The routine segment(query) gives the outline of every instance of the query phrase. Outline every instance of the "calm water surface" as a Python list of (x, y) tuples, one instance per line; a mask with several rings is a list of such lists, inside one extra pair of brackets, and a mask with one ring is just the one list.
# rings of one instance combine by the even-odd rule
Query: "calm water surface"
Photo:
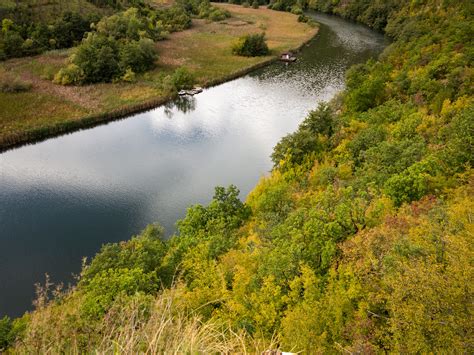
[(176, 220), (184, 216), (187, 207), (196, 203), (206, 203), (211, 199), (215, 185), (237, 184), (243, 199), (260, 178), (271, 169), (270, 155), (273, 147), (282, 136), (295, 130), (308, 111), (316, 107), (319, 102), (329, 100), (344, 87), (344, 73), (349, 66), (377, 55), (385, 45), (383, 37), (363, 27), (336, 18), (314, 15), (322, 25), (318, 36), (302, 53), (298, 62), (289, 66), (278, 63), (241, 78), (207, 90), (189, 100), (184, 100), (105, 125), (63, 136), (0, 154), (0, 315), (16, 316), (31, 308), (35, 283), (44, 281), (44, 274), (48, 273), (54, 282), (69, 282), (80, 269), (82, 257), (94, 255), (103, 243), (120, 241), (140, 232), (147, 224), (158, 221), (165, 227), (167, 234), (173, 233)]

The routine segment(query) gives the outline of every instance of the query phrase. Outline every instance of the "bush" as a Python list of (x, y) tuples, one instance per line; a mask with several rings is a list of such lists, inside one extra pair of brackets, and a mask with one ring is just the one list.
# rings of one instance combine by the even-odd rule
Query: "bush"
[(209, 20), (214, 21), (221, 21), (225, 19), (230, 17), (230, 13), (228, 11), (219, 9), (217, 8), (213, 8), (213, 10), (209, 13), (208, 18)]
[(194, 76), (190, 73), (188, 69), (184, 67), (180, 67), (182, 68), (177, 68), (171, 77), (171, 83), (174, 89), (177, 90), (186, 89), (190, 89), (194, 86), (195, 80)]
[(26, 313), (23, 317), (19, 318), (13, 320), (6, 316), (0, 319), (0, 353), (7, 349), (14, 344), (16, 340), (22, 336), (25, 331), (28, 320), (28, 316)]
[(5, 316), (4, 318), (0, 319), (0, 351), (7, 349), (11, 342), (10, 335), (11, 330), (12, 326), (10, 317)]
[(190, 28), (192, 24), (191, 18), (182, 6), (173, 6), (169, 8), (164, 9), (157, 13), (159, 17), (169, 32), (173, 32), (180, 31)]
[(23, 55), (23, 43), (24, 41), (20, 34), (16, 32), (10, 31), (3, 35), (3, 49), (7, 57), (19, 57)]
[(271, 158), (275, 166), (279, 165), (281, 161), (288, 159), (295, 164), (302, 164), (305, 158), (312, 152), (317, 153), (322, 151), (322, 145), (316, 134), (306, 129), (301, 129), (293, 133), (289, 134), (281, 139), (274, 148)]
[(136, 81), (136, 75), (134, 71), (130, 68), (128, 68), (125, 72), (125, 73), (121, 78), (122, 81), (131, 83)]
[(1, 79), (0, 80), (0, 92), (5, 93), (15, 93), (28, 91), (32, 88), (32, 84), (30, 82), (26, 82), (19, 79), (20, 78), (14, 78), (6, 77)]
[(428, 179), (429, 175), (427, 172), (426, 162), (421, 162), (413, 165), (401, 173), (394, 175), (385, 182), (385, 193), (392, 198), (396, 206), (400, 206), (404, 203), (407, 203), (418, 200), (428, 192)]
[(146, 23), (138, 16), (138, 9), (134, 8), (127, 9), (127, 11), (103, 18), (97, 25), (97, 32), (105, 35), (114, 37), (116, 39), (127, 39), (138, 40), (140, 37), (140, 33), (146, 30)]
[(231, 16), (229, 11), (212, 6), (209, 2), (204, 1), (200, 3), (200, 4), (195, 11), (194, 6), (191, 12), (193, 13), (195, 12), (198, 16), (200, 18), (204, 19), (208, 19), (212, 21), (221, 21)]
[(232, 49), (233, 54), (247, 57), (264, 56), (269, 53), (269, 49), (265, 41), (265, 34), (264, 33), (260, 34), (253, 34), (244, 36), (239, 39)]
[(300, 6), (296, 5), (293, 5), (291, 9), (291, 13), (297, 15), (303, 15), (303, 11)]
[(88, 36), (77, 49), (75, 54), (71, 57), (72, 63), (79, 67), (84, 72), (84, 81), (92, 83), (99, 82), (109, 82), (120, 74), (119, 61), (119, 49), (118, 42), (111, 37), (105, 37), (96, 33), (90, 33)]
[[(156, 59), (156, 50), (152, 38), (162, 38), (166, 27), (161, 20), (152, 21), (140, 14), (139, 9), (131, 8), (126, 11), (103, 19), (97, 24), (97, 31), (90, 33), (77, 48), (75, 53), (71, 56), (70, 60), (73, 65), (63, 69), (56, 75), (55, 82), (65, 85), (83, 83), (110, 82), (115, 80), (134, 81), (136, 73), (141, 73), (153, 67)], [(154, 12), (152, 16), (158, 16)]]
[(69, 64), (66, 68), (62, 68), (54, 77), (54, 83), (62, 85), (73, 85), (82, 83), (85, 78), (83, 70), (75, 64)]
[(128, 69), (130, 69), (137, 73), (143, 72), (153, 67), (156, 57), (156, 53), (153, 41), (150, 39), (143, 38), (138, 41), (129, 41), (125, 42), (120, 46), (119, 53), (119, 66), (122, 72), (124, 72)]
[(84, 316), (91, 319), (97, 319), (104, 315), (109, 309), (117, 298), (135, 295), (138, 293), (149, 294), (154, 294), (158, 289), (158, 280), (154, 272), (147, 273), (140, 268), (116, 268), (105, 270), (95, 275), (84, 288), (86, 294), (81, 311)]
[(252, 8), (257, 9), (259, 8), (259, 4), (258, 0), (254, 0), (252, 4)]
[(96, 15), (84, 17), (77, 13), (68, 12), (55, 21), (50, 23), (29, 23), (31, 22), (15, 23), (7, 18), (2, 21), (2, 30), (0, 34), (0, 46), (4, 54), (0, 56), (0, 60), (8, 58), (25, 56), (37, 54), (50, 49), (71, 47), (81, 40), (86, 32), (90, 30), (90, 24), (97, 21), (100, 18)]

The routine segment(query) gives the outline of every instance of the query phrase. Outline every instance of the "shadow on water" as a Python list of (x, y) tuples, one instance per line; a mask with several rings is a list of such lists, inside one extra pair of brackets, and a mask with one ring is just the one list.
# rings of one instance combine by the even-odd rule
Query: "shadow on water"
[(183, 217), (188, 206), (197, 203), (207, 203), (213, 195), (214, 186), (237, 184), (243, 199), (262, 176), (271, 169), (270, 155), (273, 147), (284, 135), (295, 130), (306, 114), (320, 102), (329, 100), (344, 87), (344, 73), (350, 65), (362, 62), (379, 54), (385, 45), (384, 37), (361, 26), (335, 18), (312, 14), (321, 24), (320, 34), (300, 53), (297, 64), (286, 66), (276, 63), (230, 82), (211, 88), (192, 98), (184, 98), (130, 118), (0, 153), (0, 314), (16, 316), (30, 308), (36, 282), (44, 281), (44, 273), (48, 273), (54, 282), (70, 282), (72, 273), (79, 273), (82, 256), (92, 257), (103, 243), (126, 240), (152, 222), (159, 221), (169, 235), (173, 233), (176, 220)]

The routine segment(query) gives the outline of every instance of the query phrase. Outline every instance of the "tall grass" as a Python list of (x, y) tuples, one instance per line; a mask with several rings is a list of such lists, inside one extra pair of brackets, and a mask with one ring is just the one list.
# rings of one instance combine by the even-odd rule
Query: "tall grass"
[(27, 329), (24, 335), (11, 350), (15, 353), (27, 354), (56, 354), (60, 353), (75, 354), (89, 353), (102, 354), (154, 354), (165, 353), (169, 354), (224, 353), (258, 353), (270, 349), (277, 349), (277, 339), (265, 340), (258, 337), (253, 337), (244, 331), (234, 331), (231, 326), (215, 319), (205, 320), (188, 310), (184, 310), (180, 303), (182, 288), (176, 286), (161, 293), (155, 297), (139, 295), (123, 302), (119, 300), (96, 325), (84, 322), (79, 313), (81, 297), (69, 291), (61, 295), (56, 292), (52, 301), (47, 301), (47, 288), (40, 289), (36, 303), (37, 310), (30, 315)]
[(0, 93), (14, 93), (25, 92), (31, 90), (32, 86), (33, 85), (29, 82), (21, 80), (18, 78), (5, 75), (5, 76), (0, 77)]

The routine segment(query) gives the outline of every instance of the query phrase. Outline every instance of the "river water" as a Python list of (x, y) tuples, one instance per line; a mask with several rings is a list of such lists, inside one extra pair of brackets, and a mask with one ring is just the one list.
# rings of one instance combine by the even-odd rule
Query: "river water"
[(243, 199), (261, 177), (269, 172), (272, 165), (269, 157), (275, 144), (286, 134), (294, 131), (306, 114), (320, 102), (329, 100), (344, 87), (344, 75), (348, 67), (378, 55), (386, 44), (383, 36), (364, 27), (337, 18), (312, 14), (321, 25), (319, 34), (302, 52), (297, 63), (288, 66), (276, 63), (238, 79), (209, 89), (189, 100), (182, 100), (118, 121), (0, 153), (0, 315), (17, 316), (30, 309), (34, 295), (34, 283), (43, 282), (47, 272), (54, 282), (71, 282), (73, 273), (79, 272), (82, 258), (94, 256), (103, 243), (125, 240), (138, 233), (148, 224), (157, 221), (163, 225), (168, 235), (174, 232), (175, 222), (184, 215), (188, 206), (198, 203), (206, 204), (212, 198), (214, 186), (238, 185)]

